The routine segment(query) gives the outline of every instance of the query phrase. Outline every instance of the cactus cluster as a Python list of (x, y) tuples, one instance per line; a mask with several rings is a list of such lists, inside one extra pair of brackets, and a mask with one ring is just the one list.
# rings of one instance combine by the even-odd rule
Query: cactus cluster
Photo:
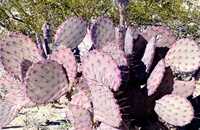
[[(114, 26), (113, 22), (107, 17), (98, 17), (89, 27), (86, 21), (78, 17), (69, 17), (63, 24), (59, 26), (54, 39), (54, 44), (52, 48), (48, 48), (48, 40), (44, 41), (46, 46), (38, 45), (44, 43), (39, 42), (35, 43), (29, 38), (20, 33), (11, 32), (5, 35), (0, 41), (0, 55), (2, 66), (5, 71), (0, 78), (0, 128), (6, 126), (16, 116), (18, 111), (24, 107), (29, 107), (46, 104), (57, 100), (64, 95), (68, 97), (69, 103), (66, 112), (66, 119), (69, 119), (75, 130), (126, 130), (137, 126), (145, 129), (155, 123), (155, 130), (165, 127), (163, 122), (176, 126), (184, 126), (190, 123), (194, 119), (196, 111), (193, 107), (191, 95), (195, 98), (200, 95), (199, 87), (200, 50), (196, 42), (190, 39), (177, 39), (171, 30), (165, 26), (155, 26), (149, 27), (141, 33), (138, 29), (131, 26), (123, 26), (124, 32)], [(118, 0), (118, 6), (126, 6), (128, 1)], [(49, 35), (45, 28), (44, 39), (48, 39)], [(79, 50), (80, 54), (75, 54), (73, 50)], [(88, 48), (83, 48), (85, 43)], [(189, 78), (183, 78), (184, 76)]]

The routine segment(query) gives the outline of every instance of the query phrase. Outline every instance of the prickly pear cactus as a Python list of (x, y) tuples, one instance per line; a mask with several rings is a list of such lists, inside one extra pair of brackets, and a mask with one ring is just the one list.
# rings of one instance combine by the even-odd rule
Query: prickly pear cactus
[(118, 66), (127, 66), (127, 60), (125, 56), (125, 54), (120, 47), (119, 44), (115, 43), (117, 42), (112, 42), (110, 43), (109, 43), (103, 47), (100, 51), (105, 53), (105, 54), (109, 55), (114, 59)]
[(55, 42), (56, 46), (63, 45), (68, 48), (74, 49), (75, 48), (79, 45), (84, 38), (86, 34), (87, 30), (87, 24), (82, 18), (78, 17), (70, 17), (66, 19), (66, 21), (59, 26), (55, 36)]
[(148, 41), (154, 36), (159, 35), (161, 35), (161, 39), (160, 37), (157, 43), (156, 46), (157, 47), (167, 47), (169, 48), (174, 44), (176, 40), (176, 36), (175, 35), (169, 27), (163, 26), (149, 26), (141, 33), (144, 38)]
[(171, 67), (173, 71), (178, 73), (181, 72), (186, 73), (190, 73), (195, 71), (198, 70), (198, 69), (200, 65), (200, 50), (196, 42), (192, 40), (188, 39), (181, 39), (177, 41), (168, 52), (165, 58), (166, 65)]
[(111, 42), (115, 40), (115, 29), (113, 23), (109, 18), (105, 17), (98, 17), (91, 30), (92, 34), (92, 39), (94, 43), (95, 48), (101, 48), (109, 42)]
[(79, 82), (77, 90), (79, 91), (73, 95), (72, 95), (71, 99), (72, 98), (71, 102), (70, 103), (74, 105), (80, 106), (80, 107), (91, 111), (92, 110), (91, 101), (91, 93), (89, 87), (86, 82), (85, 80), (81, 80), (81, 82)]
[(188, 98), (187, 97), (192, 95), (195, 89), (195, 81), (194, 80), (188, 81), (186, 81), (174, 80), (174, 82), (172, 94), (174, 94), (184, 97)]
[(90, 86), (91, 93), (92, 97), (91, 95), (93, 105), (94, 113), (94, 120), (97, 120), (107, 124), (114, 127), (119, 127), (121, 123), (122, 120), (120, 112), (120, 109), (117, 103), (116, 99), (115, 99), (113, 94), (109, 88), (104, 86), (97, 85), (95, 86)]
[(24, 86), (23, 88), (22, 85), (20, 82), (9, 75), (7, 74), (3, 75), (0, 79), (0, 100), (8, 101), (9, 102), (16, 105), (23, 106), (31, 106), (31, 104), (33, 104), (28, 97), (26, 97)]
[(152, 64), (154, 58), (156, 46), (154, 45), (156, 45), (157, 37), (158, 36), (155, 36), (151, 38), (148, 43), (146, 47), (144, 55), (142, 59), (142, 60), (144, 63), (146, 67), (146, 72), (148, 73), (150, 70), (150, 68)]
[(1, 60), (5, 70), (12, 74), (13, 74), (18, 78), (20, 79), (21, 77), (22, 72), (21, 71), (21, 63), (25, 60), (29, 60), (29, 61), (34, 63), (37, 62), (42, 59), (42, 58), (37, 49), (34, 42), (28, 37), (23, 35), (24, 34), (10, 32), (12, 33), (8, 33), (4, 38), (0, 40), (0, 50)]
[(41, 61), (36, 63), (31, 66), (27, 73), (27, 76), (25, 80), (26, 90), (26, 92), (29, 98), (34, 102), (38, 104), (41, 104), (50, 102), (57, 99), (63, 95), (67, 90), (68, 88), (68, 82), (64, 71), (61, 65), (54, 61), (48, 60), (44, 60), (46, 61)]
[(165, 69), (165, 64), (163, 59), (161, 59), (156, 66), (148, 79), (147, 82), (148, 95), (151, 96), (156, 90), (159, 86), (162, 81), (163, 77), (164, 77)]
[(14, 105), (11, 103), (2, 101), (1, 99), (0, 101), (0, 130), (3, 126), (4, 127), (8, 124), (14, 119), (18, 112), (20, 108), (19, 106), (15, 105)]
[(156, 101), (155, 111), (163, 120), (172, 125), (179, 126), (183, 126), (191, 122), (194, 117), (194, 111), (192, 106), (190, 102), (185, 98), (181, 97), (177, 95), (167, 95)]
[(117, 65), (113, 59), (112, 58), (112, 57), (101, 52), (95, 51), (93, 51), (89, 53), (89, 55), (85, 58), (83, 60), (82, 67), (83, 71), (83, 75), (87, 81), (89, 86), (91, 85), (94, 86), (100, 86), (107, 87), (115, 91), (117, 91), (121, 83), (121, 73)]
[(60, 64), (63, 65), (63, 66), (66, 70), (70, 85), (71, 87), (72, 85), (75, 81), (76, 76), (77, 72), (77, 65), (76, 60), (71, 50), (71, 49), (63, 47), (61, 47), (59, 48), (53, 52), (50, 56), (50, 59), (56, 61)]
[(68, 105), (67, 114), (67, 119), (69, 119), (72, 125), (75, 129), (76, 130), (93, 130), (92, 127), (92, 123), (91, 114), (88, 110), (76, 105), (72, 105), (70, 104)]

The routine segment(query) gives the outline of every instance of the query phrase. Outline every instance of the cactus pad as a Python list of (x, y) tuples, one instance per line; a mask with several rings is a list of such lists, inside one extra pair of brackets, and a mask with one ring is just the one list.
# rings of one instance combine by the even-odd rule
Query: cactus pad
[(69, 104), (68, 106), (69, 108), (67, 110), (67, 119), (69, 119), (72, 124), (72, 125), (75, 129), (76, 130), (92, 130), (92, 127), (91, 114), (88, 110), (84, 109), (79, 106)]
[(86, 82), (85, 80), (81, 80), (81, 82), (79, 82), (78, 86), (77, 90), (78, 88), (78, 92), (72, 96), (72, 99), (70, 103), (74, 105), (76, 105), (88, 110), (91, 110), (91, 93), (89, 89), (89, 87)]
[(199, 68), (200, 64), (200, 50), (196, 42), (195, 41), (188, 39), (179, 39), (168, 52), (165, 58), (165, 61), (167, 65), (171, 67), (173, 71), (178, 72), (183, 72), (188, 73), (196, 71)]
[(193, 93), (193, 98), (200, 96), (200, 80), (196, 80), (195, 83), (195, 89)]
[(20, 82), (9, 75), (7, 74), (3, 75), (0, 79), (0, 99), (5, 101), (9, 101), (10, 103), (15, 104), (21, 106), (31, 106), (32, 103), (28, 97), (26, 97), (25, 90), (22, 86)]
[(50, 102), (57, 99), (63, 95), (66, 91), (68, 86), (68, 82), (64, 71), (61, 65), (54, 61), (48, 60), (44, 60), (46, 61), (41, 61), (34, 64), (30, 67), (27, 73), (27, 76), (25, 80), (26, 88), (26, 92), (28, 96), (34, 102), (39, 104), (46, 103)]
[(163, 59), (161, 59), (155, 67), (153, 71), (147, 81), (147, 83), (148, 95), (151, 96), (156, 90), (159, 86), (164, 76), (165, 72), (165, 64)]
[(121, 83), (121, 73), (117, 65), (113, 59), (112, 58), (112, 57), (101, 52), (95, 51), (93, 51), (89, 53), (89, 55), (83, 60), (82, 67), (83, 71), (83, 75), (87, 81), (89, 86), (91, 85), (94, 86), (99, 86), (110, 87), (108, 88), (115, 90), (113, 91), (117, 91)]
[(78, 17), (71, 17), (69, 18), (63, 23), (59, 26), (55, 36), (55, 42), (57, 46), (60, 45), (64, 45), (65, 47), (73, 49), (77, 47), (81, 42), (84, 38), (86, 34), (87, 30), (87, 24), (82, 18)]
[(92, 39), (94, 43), (94, 46), (97, 48), (101, 48), (109, 42), (111, 42), (115, 40), (115, 28), (112, 21), (109, 18), (105, 17), (98, 17), (96, 21), (91, 30), (92, 34)]
[(34, 42), (31, 41), (31, 39), (24, 35), (19, 33), (9, 33), (1, 40), (0, 41), (0, 50), (1, 60), (4, 67), (6, 71), (13, 74), (18, 78), (20, 79), (21, 77), (21, 64), (24, 60), (28, 60), (34, 63), (38, 61), (42, 58), (37, 49)]
[(160, 37), (157, 43), (156, 42), (156, 47), (166, 47), (170, 48), (172, 45), (173, 44), (175, 43), (176, 39), (176, 37), (170, 28), (165, 26), (149, 26), (142, 32), (142, 36), (148, 41), (154, 36), (157, 35), (161, 35), (161, 39)]
[(3, 126), (4, 127), (10, 123), (15, 117), (17, 114), (20, 108), (19, 106), (11, 104), (12, 103), (2, 101), (1, 99), (0, 102), (0, 130)]
[(184, 97), (186, 97), (187, 99), (187, 97), (192, 95), (195, 89), (195, 81), (191, 80), (193, 81), (185, 81), (175, 80), (174, 82), (172, 94), (178, 95)]
[(110, 43), (109, 44), (104, 46), (101, 50), (101, 52), (103, 52), (109, 55), (114, 59), (118, 66), (127, 66), (127, 61), (125, 55), (125, 54), (120, 48), (118, 44), (114, 42)]
[(149, 41), (146, 47), (144, 55), (142, 59), (142, 60), (146, 66), (146, 72), (148, 73), (152, 64), (154, 57), (156, 46), (155, 48), (156, 41), (156, 37), (152, 37)]
[(108, 125), (104, 123), (101, 123), (99, 127), (98, 126), (97, 130), (120, 130), (122, 129), (115, 128)]
[(186, 99), (177, 95), (167, 95), (156, 101), (155, 112), (165, 121), (170, 124), (177, 126), (183, 126), (191, 122), (194, 116), (194, 111), (192, 106), (190, 102)]
[(70, 85), (72, 85), (75, 81), (76, 76), (77, 72), (77, 67), (76, 60), (71, 50), (71, 49), (63, 47), (61, 47), (59, 48), (53, 52), (50, 56), (50, 59), (56, 61), (60, 64), (63, 65), (64, 68), (66, 69), (68, 78), (70, 82)]
[(91, 96), (93, 105), (94, 113), (94, 119), (102, 122), (114, 127), (119, 127), (122, 120), (120, 112), (120, 109), (117, 103), (116, 99), (115, 99), (113, 94), (109, 88), (102, 86), (98, 86), (99, 85), (95, 86), (90, 86), (91, 93), (92, 97)]
[(136, 40), (138, 38), (139, 34), (138, 30), (133, 28), (134, 27), (128, 27), (126, 31), (125, 37), (124, 48), (124, 52), (128, 55), (132, 54), (133, 52), (134, 40)]

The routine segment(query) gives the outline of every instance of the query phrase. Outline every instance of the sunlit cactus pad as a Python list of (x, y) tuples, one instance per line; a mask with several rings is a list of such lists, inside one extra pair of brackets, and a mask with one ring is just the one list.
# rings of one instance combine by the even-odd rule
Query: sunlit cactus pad
[(111, 92), (109, 88), (102, 86), (96, 85), (98, 86), (90, 86), (91, 93), (92, 97), (92, 100), (94, 112), (94, 120), (97, 120), (107, 124), (114, 127), (119, 127), (121, 123), (122, 120), (119, 105), (118, 107), (117, 101), (114, 97), (113, 93)]
[(6, 74), (4, 75), (0, 78), (0, 100), (8, 101), (14, 104), (21, 106), (27, 106), (31, 104), (30, 98), (26, 97), (25, 90), (21, 83), (20, 82), (9, 75)]
[(146, 72), (149, 72), (150, 69), (154, 58), (156, 46), (155, 46), (157, 38), (155, 37), (157, 36), (153, 37), (149, 40), (149, 41), (146, 47), (144, 55), (142, 59), (142, 60), (144, 63), (146, 67)]
[(109, 55), (114, 59), (118, 66), (127, 66), (127, 61), (125, 55), (125, 54), (120, 47), (119, 44), (118, 44), (115, 42), (110, 42), (101, 49), (101, 52), (103, 52), (108, 55)]
[(187, 97), (192, 95), (195, 90), (195, 81), (191, 80), (193, 81), (183, 81), (175, 80), (174, 82), (172, 94), (174, 94), (184, 97), (188, 98)]
[(20, 33), (11, 33), (13, 32), (9, 33), (4, 37), (0, 41), (0, 54), (2, 63), (6, 71), (7, 71), (13, 74), (19, 78), (21, 78), (21, 66), (20, 66), (23, 61), (24, 60), (28, 60), (35, 63), (36, 62), (42, 59), (36, 47), (34, 42), (28, 37)]
[(159, 86), (162, 81), (163, 78), (165, 73), (165, 64), (163, 59), (161, 59), (156, 66), (150, 76), (147, 81), (147, 85), (148, 93), (149, 96), (153, 94)]
[(175, 95), (167, 95), (156, 101), (155, 111), (163, 120), (172, 125), (179, 126), (183, 126), (190, 123), (194, 117), (194, 112), (193, 108), (191, 104), (186, 98)]
[(35, 102), (39, 104), (43, 103), (47, 103), (56, 99), (60, 97), (66, 92), (68, 85), (67, 77), (66, 76), (61, 65), (54, 61), (48, 60), (44, 60), (46, 61), (41, 61), (32, 65), (30, 69), (28, 70), (26, 80), (25, 78), (26, 90), (27, 94), (30, 99)]
[(112, 57), (104, 53), (96, 51), (93, 51), (89, 53), (89, 54), (83, 61), (83, 75), (86, 79), (88, 83), (89, 87), (90, 85), (95, 86), (100, 86), (107, 87), (114, 90), (114, 91), (118, 90), (119, 87), (121, 83), (121, 73), (116, 63), (112, 58)]
[(92, 122), (91, 113), (87, 110), (83, 108), (82, 108), (79, 106), (69, 104), (67, 111), (67, 119), (69, 119), (72, 125), (75, 129), (76, 130), (93, 130), (92, 127)]
[(200, 51), (199, 47), (195, 41), (188, 39), (181, 39), (177, 41), (168, 52), (165, 59), (167, 66), (169, 66), (171, 67), (173, 71), (178, 72), (185, 72), (185, 73), (189, 72), (193, 72), (197, 70), (199, 68), (200, 64)]
[(63, 47), (61, 47), (59, 48), (53, 52), (50, 56), (50, 59), (53, 60), (57, 61), (59, 64), (63, 65), (63, 66), (66, 70), (67, 74), (70, 84), (73, 84), (75, 81), (76, 76), (77, 72), (77, 65), (76, 60), (71, 50), (71, 49)]
[(87, 30), (87, 24), (82, 18), (78, 17), (70, 17), (66, 19), (66, 21), (59, 26), (55, 36), (55, 42), (57, 46), (59, 45), (63, 45), (69, 48), (71, 48), (73, 49), (77, 47), (81, 42), (84, 38), (86, 34)]
[(159, 35), (161, 36), (158, 41), (156, 45), (156, 47), (169, 47), (169, 48), (174, 44), (176, 40), (176, 36), (175, 35), (169, 27), (163, 26), (149, 26), (142, 32), (142, 36), (143, 35), (145, 39), (149, 41), (153, 36)]

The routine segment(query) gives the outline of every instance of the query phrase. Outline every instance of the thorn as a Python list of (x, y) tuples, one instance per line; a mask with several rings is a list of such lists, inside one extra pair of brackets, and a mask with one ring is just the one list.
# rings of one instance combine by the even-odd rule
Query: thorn
[(121, 110), (124, 109), (130, 108), (130, 106), (125, 106), (120, 108)]
[(119, 102), (126, 101), (128, 98), (122, 98), (117, 101)]

